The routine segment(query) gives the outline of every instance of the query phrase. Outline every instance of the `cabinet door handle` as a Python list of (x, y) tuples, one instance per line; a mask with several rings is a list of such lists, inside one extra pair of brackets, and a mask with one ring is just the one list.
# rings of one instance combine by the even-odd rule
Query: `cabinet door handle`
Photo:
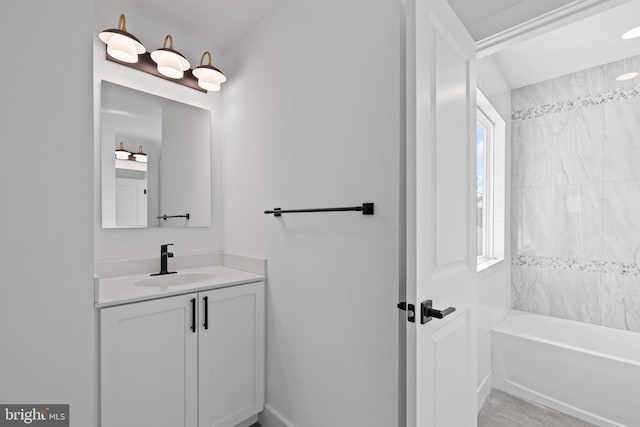
[(191, 329), (194, 334), (196, 331), (196, 299), (192, 297), (191, 302), (192, 320), (191, 325)]
[(204, 296), (206, 297), (203, 297), (204, 307), (204, 319), (203, 326), (205, 330), (208, 330), (208, 296)]

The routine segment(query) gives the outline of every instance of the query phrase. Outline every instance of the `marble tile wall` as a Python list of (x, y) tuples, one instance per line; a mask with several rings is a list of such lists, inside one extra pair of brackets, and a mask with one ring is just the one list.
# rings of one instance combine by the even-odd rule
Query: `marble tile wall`
[(640, 78), (618, 83), (614, 78), (622, 73), (640, 69), (640, 55), (525, 87), (512, 91), (512, 151), (511, 196), (512, 306), (516, 309), (640, 332)]

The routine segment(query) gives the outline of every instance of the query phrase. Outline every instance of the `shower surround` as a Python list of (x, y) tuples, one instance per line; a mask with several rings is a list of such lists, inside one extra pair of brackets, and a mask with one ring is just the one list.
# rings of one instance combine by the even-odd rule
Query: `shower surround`
[(640, 332), (640, 78), (619, 82), (615, 80), (616, 76), (632, 71), (640, 71), (640, 56), (574, 73), (514, 90), (512, 94), (512, 194), (511, 200), (512, 302), (515, 309)]

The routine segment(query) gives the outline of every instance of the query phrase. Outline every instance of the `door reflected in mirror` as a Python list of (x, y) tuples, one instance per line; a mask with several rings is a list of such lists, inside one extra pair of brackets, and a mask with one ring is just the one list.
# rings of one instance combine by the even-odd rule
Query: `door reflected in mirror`
[(211, 114), (207, 110), (103, 81), (101, 101), (101, 179), (102, 201), (102, 228), (189, 227), (206, 227), (211, 225)]

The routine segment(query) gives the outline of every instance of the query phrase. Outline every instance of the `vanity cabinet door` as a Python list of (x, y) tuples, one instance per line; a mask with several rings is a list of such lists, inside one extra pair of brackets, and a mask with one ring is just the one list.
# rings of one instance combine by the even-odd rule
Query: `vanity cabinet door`
[(264, 402), (264, 282), (259, 282), (200, 293), (199, 356), (199, 427), (233, 427), (263, 410)]
[(197, 427), (197, 360), (198, 338), (195, 311), (197, 308), (197, 294), (191, 294), (101, 309), (101, 427), (139, 427), (143, 426), (166, 427)]

